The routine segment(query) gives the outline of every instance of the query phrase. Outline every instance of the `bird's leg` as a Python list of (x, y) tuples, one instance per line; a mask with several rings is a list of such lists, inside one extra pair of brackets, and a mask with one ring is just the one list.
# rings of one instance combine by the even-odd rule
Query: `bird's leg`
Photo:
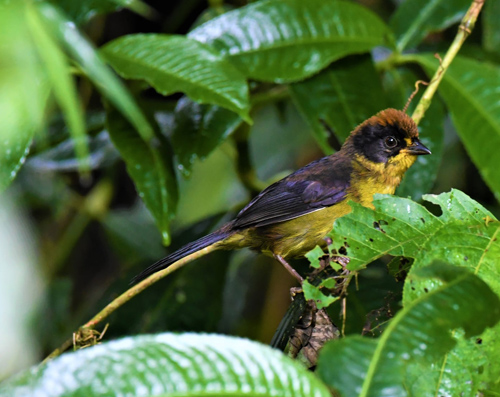
[(277, 254), (273, 254), (275, 258), (279, 261), (290, 274), (302, 284), (304, 280), (296, 270), (280, 255)]

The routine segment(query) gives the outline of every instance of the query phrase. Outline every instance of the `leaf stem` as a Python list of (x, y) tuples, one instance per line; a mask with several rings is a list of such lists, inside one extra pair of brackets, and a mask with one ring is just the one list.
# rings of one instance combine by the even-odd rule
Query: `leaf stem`
[(436, 72), (420, 100), (412, 116), (414, 121), (418, 125), (431, 103), (431, 101), (446, 71), (457, 54), (462, 45), (470, 34), (474, 26), (480, 12), (484, 4), (484, 0), (474, 0), (466, 13), (459, 26), (457, 35), (448, 50), (441, 62), (440, 66)]

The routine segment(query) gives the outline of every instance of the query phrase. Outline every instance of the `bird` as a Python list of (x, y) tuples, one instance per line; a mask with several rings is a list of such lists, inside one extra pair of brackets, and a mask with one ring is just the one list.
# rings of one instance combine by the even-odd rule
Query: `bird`
[(430, 150), (420, 142), (417, 124), (405, 112), (390, 108), (381, 111), (358, 125), (350, 134), (340, 149), (335, 153), (312, 162), (266, 188), (245, 206), (236, 217), (212, 233), (190, 243), (148, 267), (132, 280), (133, 284), (141, 281), (161, 270), (171, 266), (178, 268), (193, 260), (216, 250), (226, 250), (248, 248), (274, 257), (300, 282), (303, 277), (288, 263), (289, 259), (300, 258), (317, 246), (326, 247), (325, 237), (331, 230), (335, 220), (351, 212), (350, 200), (373, 209), (373, 194), (394, 194), (405, 173), (413, 164), (418, 156), (431, 154)]

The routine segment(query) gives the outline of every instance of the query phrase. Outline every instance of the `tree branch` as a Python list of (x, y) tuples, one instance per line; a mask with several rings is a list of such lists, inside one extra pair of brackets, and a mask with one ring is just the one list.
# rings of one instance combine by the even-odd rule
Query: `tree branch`
[(475, 23), (482, 8), (485, 0), (474, 0), (466, 13), (459, 26), (457, 35), (448, 50), (439, 67), (428, 86), (413, 113), (412, 117), (416, 124), (418, 125), (431, 103), (433, 97), (444, 75), (448, 68), (474, 27)]

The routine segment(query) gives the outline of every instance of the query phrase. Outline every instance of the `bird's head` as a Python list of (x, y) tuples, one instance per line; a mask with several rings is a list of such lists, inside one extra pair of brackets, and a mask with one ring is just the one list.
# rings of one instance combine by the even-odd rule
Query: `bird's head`
[(365, 121), (354, 130), (344, 145), (354, 152), (357, 157), (364, 163), (369, 164), (376, 168), (385, 169), (389, 168), (397, 169), (398, 173), (403, 173), (414, 163), (417, 155), (431, 154), (430, 150), (420, 142), (417, 125), (406, 113), (395, 109), (387, 109), (378, 113)]

